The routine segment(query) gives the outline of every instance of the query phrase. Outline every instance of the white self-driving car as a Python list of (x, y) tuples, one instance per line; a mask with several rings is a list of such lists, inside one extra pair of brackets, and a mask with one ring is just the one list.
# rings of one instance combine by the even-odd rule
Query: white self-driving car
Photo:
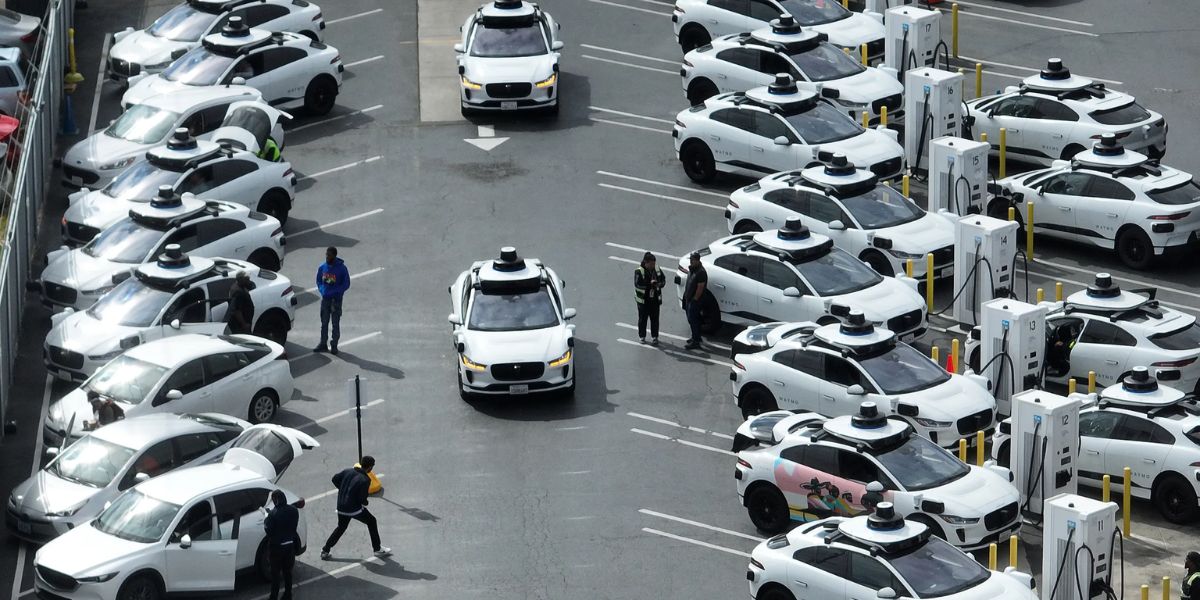
[(858, 121), (863, 112), (868, 112), (870, 119), (877, 122), (882, 108), (886, 107), (890, 116), (898, 116), (902, 111), (902, 96), (904, 89), (893, 70), (863, 66), (857, 59), (825, 41), (826, 36), (810, 28), (801, 28), (789, 14), (771, 22), (771, 27), (722, 37), (685, 54), (681, 71), (684, 90), (690, 103), (695, 105), (719, 93), (743, 91), (770, 84), (778, 73), (787, 73), (795, 79), (800, 89), (816, 92)]
[(128, 418), (147, 414), (186, 412), (214, 412), (246, 419), (255, 424), (273, 420), (280, 405), (291, 400), (294, 384), (282, 346), (266, 339), (247, 335), (219, 335), (185, 334), (155, 340), (128, 350), (106, 364), (80, 386), (50, 406), (43, 428), (43, 437), (48, 446), (59, 446), (64, 439), (73, 440), (85, 436), (84, 421), (92, 418), (93, 410), (87, 399), (87, 392), (93, 391), (119, 404)]
[(299, 34), (247, 27), (239, 17), (232, 17), (220, 32), (206, 36), (201, 47), (195, 48), (175, 61), (159, 74), (130, 77), (130, 86), (121, 99), (122, 106), (141, 104), (151, 97), (193, 87), (240, 83), (258, 89), (263, 95), (263, 100), (273, 106), (285, 109), (302, 108), (312, 115), (325, 115), (333, 108), (341, 85), (344, 67), (337, 49)]
[(1143, 152), (1157, 159), (1166, 152), (1167, 123), (1161, 114), (1143, 108), (1132, 96), (1109, 89), (1086, 78), (1071, 74), (1060, 59), (1052, 58), (1040, 74), (1027, 77), (1020, 86), (1010, 86), (1001, 94), (981, 97), (965, 103), (965, 113), (973, 123), (969, 128), (973, 139), (986, 132), (994, 154), (998, 154), (1000, 128), (1006, 128), (1007, 156), (1048, 165), (1055, 159), (1069, 159), (1084, 151), (1104, 134), (1112, 134), (1129, 149)]
[(858, 415), (827, 418), (801, 411), (777, 411), (753, 417), (740, 426), (732, 447), (737, 456), (735, 475), (737, 490), (752, 522), (762, 531), (774, 534), (784, 530), (792, 520), (806, 521), (833, 516), (852, 516), (875, 509), (880, 502), (891, 502), (905, 518), (926, 524), (934, 534), (961, 548), (974, 549), (1005, 538), (1020, 528), (1017, 490), (1011, 482), (1012, 472), (989, 461), (984, 467), (964, 464), (953, 454), (917, 434), (903, 421), (882, 416), (873, 402), (863, 402)]
[(521, 0), (497, 0), (483, 6), (467, 19), (461, 28), (462, 38), (455, 46), (460, 84), (460, 99), (462, 114), (467, 115), (477, 111), (501, 111), (542, 109), (554, 114), (558, 112), (560, 93), (559, 70), (560, 51), (565, 44), (558, 38), (559, 26), (549, 14), (543, 11), (535, 4)]
[(674, 34), (683, 51), (687, 52), (708, 43), (716, 37), (760, 29), (785, 13), (792, 16), (798, 24), (827, 35), (831, 43), (842, 48), (848, 48), (857, 54), (863, 44), (867, 44), (869, 59), (883, 57), (885, 30), (882, 15), (875, 13), (857, 13), (849, 11), (836, 1), (806, 0), (676, 0), (672, 16)]
[(277, 271), (283, 259), (284, 234), (281, 224), (274, 218), (228, 202), (200, 200), (189, 194), (182, 197), (170, 196), (168, 187), (166, 197), (160, 197), (129, 211), (129, 217), (116, 222), (81, 248), (70, 249), (65, 246), (48, 254), (46, 266), (39, 280), (44, 304), (52, 308), (68, 306), (77, 310), (86, 309), (100, 297), (115, 287), (130, 269), (153, 260), (173, 243), (197, 257), (223, 257), (246, 260), (262, 269)]
[(52, 327), (45, 340), (43, 358), (48, 370), (58, 378), (80, 382), (128, 348), (153, 340), (189, 332), (206, 333), (223, 333), (230, 290), (239, 271), (246, 271), (254, 287), (250, 292), (254, 306), (253, 333), (283, 344), (290, 329), (297, 300), (290, 280), (276, 272), (262, 269), (248, 262), (222, 258), (189, 257), (175, 244), (167, 246), (156, 262), (144, 264), (128, 271), (129, 275), (85, 310), (77, 312), (68, 309), (51, 317)]
[[(184, 593), (209, 596), (234, 590), (237, 573), (252, 570), (265, 580), (270, 581), (270, 560), (263, 523), (270, 496), (287, 467), (305, 451), (320, 446), (314, 438), (294, 429), (267, 425), (236, 441), (219, 463), (182, 469), (148, 480), (121, 494), (95, 519), (64, 534), (39, 549), (34, 558), (35, 587), (39, 597), (78, 600), (116, 600), (158, 598)], [(306, 511), (301, 510), (297, 529), (298, 555), (306, 551)], [(304, 498), (284, 489), (286, 502), (303, 508)]]
[[(813, 321), (823, 324), (837, 321), (835, 314), (846, 314), (853, 309), (861, 310), (872, 323), (896, 333), (903, 340), (915, 339), (925, 332), (926, 303), (916, 290), (916, 280), (902, 276), (898, 278), (881, 276), (857, 258), (834, 245), (828, 237), (812, 233), (796, 218), (788, 218), (781, 229), (735, 235), (720, 239), (697, 251), (709, 278), (701, 307), (708, 331), (714, 330), (721, 320), (749, 324), (777, 321)], [(678, 297), (682, 299), (688, 271), (689, 256), (681, 258), (675, 279)]]
[(942, 446), (955, 446), (960, 441), (992, 427), (997, 403), (987, 389), (987, 380), (979, 376), (950, 374), (925, 354), (897, 340), (890, 330), (874, 328), (857, 310), (850, 313), (844, 323), (819, 326), (814, 323), (774, 323), (746, 329), (735, 337), (731, 375), (733, 396), (744, 417), (780, 409), (801, 409), (829, 416), (855, 414), (864, 398), (874, 400), (882, 413), (897, 416), (911, 424), (917, 433)]
[(753, 600), (859, 600), (909, 598), (938, 598), (946, 600), (1037, 600), (1033, 577), (1010, 566), (1001, 572), (987, 570), (970, 555), (932, 535), (929, 526), (901, 517), (891, 503), (883, 502), (873, 514), (849, 518), (833, 517), (809, 524), (761, 543), (752, 551), (747, 573)]
[(212, 413), (190, 414), (155, 413), (121, 420), (94, 430), (64, 448), (53, 446), (46, 449), (51, 461), (36, 474), (15, 487), (10, 495), (6, 513), (6, 524), (9, 532), (25, 539), (41, 542), (54, 538), (91, 520), (103, 510), (104, 504), (112, 500), (121, 492), (144, 480), (183, 467), (215, 461), (250, 424), (238, 418)]
[(953, 275), (954, 243), (954, 223), (939, 215), (928, 213), (893, 188), (879, 183), (879, 178), (865, 169), (857, 169), (841, 155), (835, 155), (827, 165), (774, 174), (734, 191), (724, 212), (730, 233), (743, 233), (777, 228), (789, 218), (800, 216), (813, 233), (828, 236), (837, 246), (861, 259), (882, 275), (889, 276), (906, 272), (906, 262), (912, 260), (914, 277), (923, 278), (926, 273), (926, 253), (934, 256), (935, 279)]
[(321, 41), (326, 24), (319, 6), (306, 0), (187, 0), (166, 12), (146, 29), (135, 31), (131, 26), (114, 35), (106, 71), (110, 78), (121, 81), (140, 74), (161, 72), (173, 61), (201, 44), (201, 40), (211, 32), (219, 31), (233, 17), (240, 17), (247, 26), (263, 28), (272, 31), (288, 31), (300, 33), (315, 41)]
[[(22, 98), (28, 91), (27, 69), (25, 67), (26, 61), (19, 48), (0, 47), (0, 114), (7, 115), (16, 115), (21, 104)], [(4, 19), (4, 9), (0, 8), (0, 24)]]
[[(1200, 327), (1195, 316), (1161, 305), (1155, 298), (1157, 290), (1121, 290), (1107, 273), (1101, 273), (1087, 289), (1071, 294), (1063, 303), (1048, 303), (1044, 382), (1065, 388), (1069, 379), (1086, 384), (1089, 372), (1095, 372), (1097, 385), (1103, 387), (1117, 384), (1137, 366), (1146, 366), (1157, 379), (1193, 394), (1200, 393)], [(977, 327), (970, 332), (964, 352), (972, 369), (979, 373), (981, 329)]]
[(1078, 153), (1068, 162), (1056, 161), (1053, 167), (1009, 177), (998, 182), (1002, 192), (988, 205), (988, 215), (1007, 214), (1009, 206), (1017, 206), (1020, 216), (1027, 201), (1034, 204), (1034, 230), (1038, 233), (1113, 250), (1126, 266), (1137, 271), (1148, 269), (1159, 256), (1194, 250), (1200, 241), (1200, 189), (1191, 174), (1161, 165), (1141, 154), (1127, 150), (1110, 134), (1106, 134), (1089, 150)]
[[(105, 185), (139, 159), (149, 150), (166, 142), (176, 129), (185, 128), (190, 135), (202, 139), (211, 139), (215, 131), (221, 128), (233, 103), (250, 100), (261, 100), (261, 93), (252, 87), (231, 85), (192, 88), (150, 98), (141, 104), (131, 106), (109, 126), (72, 146), (65, 154), (62, 163), (64, 182), (67, 186), (97, 188)], [(282, 149), (284, 137), (282, 123), (277, 121), (272, 125), (271, 136)]]
[(575, 325), (567, 323), (576, 315), (575, 309), (564, 307), (563, 281), (539, 260), (519, 258), (514, 248), (504, 247), (498, 260), (478, 261), (458, 276), (449, 289), (453, 309), (448, 318), (452, 325), (460, 393), (466, 399), (475, 394), (515, 396), (536, 392), (561, 391), (569, 396), (574, 393), (576, 377), (573, 353)]
[(694, 181), (703, 183), (712, 180), (719, 171), (745, 173), (755, 176), (818, 165), (838, 153), (844, 154), (851, 163), (864, 166), (881, 179), (890, 179), (899, 175), (903, 165), (904, 153), (894, 130), (882, 128), (864, 128), (844, 112), (811, 92), (800, 91), (790, 76), (782, 74), (770, 86), (715, 96), (678, 114), (672, 131), (676, 153), (688, 177)]

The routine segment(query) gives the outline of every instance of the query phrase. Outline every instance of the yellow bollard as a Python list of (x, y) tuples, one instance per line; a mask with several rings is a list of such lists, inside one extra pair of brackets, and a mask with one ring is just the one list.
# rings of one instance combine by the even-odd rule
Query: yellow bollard
[(989, 544), (989, 570), (995, 571), (997, 567), (997, 559), (998, 549), (997, 544), (993, 542)]
[(955, 58), (959, 58), (959, 29), (958, 25), (959, 9), (958, 3), (953, 3), (952, 8), (952, 53)]
[(959, 457), (960, 461), (965, 463), (967, 459), (967, 440), (964, 438), (959, 440)]
[(932, 253), (926, 254), (926, 299), (928, 312), (933, 312), (934, 302), (934, 259)]
[(1040, 304), (1040, 303), (1044, 302), (1045, 298), (1045, 292), (1044, 288), (1037, 288), (1036, 293), (1036, 302)]
[(906, 173), (906, 174), (902, 176), (902, 195), (906, 197), (910, 197), (910, 175)]
[(1091, 394), (1096, 392), (1096, 375), (1095, 371), (1088, 371), (1088, 393)]
[(1102, 490), (1102, 502), (1106, 503), (1111, 501), (1111, 488), (1110, 490), (1111, 478), (1109, 474), (1105, 474), (1102, 479), (1103, 483)]
[(939, 350), (938, 346), (934, 345), (931, 348), (931, 358), (936, 364), (939, 360)]
[(975, 97), (977, 98), (982, 96), (982, 81), (983, 67), (982, 63), (975, 63)]
[(1140, 596), (1141, 600), (1149, 600), (1149, 585), (1144, 584), (1140, 586), (1141, 595)]
[(907, 259), (905, 265), (906, 275), (911, 278), (913, 275), (913, 259)]
[(959, 362), (960, 350), (960, 342), (957, 338), (953, 338), (951, 344), (951, 356), (953, 363), (953, 373), (961, 373), (960, 360)]
[(989, 142), (988, 141), (988, 137), (986, 132), (980, 132), (980, 137), (979, 141), (985, 143)]
[(1026, 205), (1027, 210), (1026, 219), (1026, 256), (1028, 261), (1033, 261), (1034, 257), (1034, 205), (1032, 201), (1028, 201)]
[(78, 72), (77, 66), (74, 36), (75, 32), (74, 28), (68, 28), (68, 38), (69, 70), (64, 80), (67, 85), (71, 87), (73, 91), (75, 85), (84, 81), (85, 78)]
[[(1123, 501), (1122, 512), (1124, 528), (1124, 537), (1128, 538), (1131, 537), (1131, 470), (1128, 466), (1123, 469)], [(1166, 597), (1166, 586), (1167, 588), (1166, 578), (1164, 578), (1164, 597)]]
[(842, 4), (843, 8), (848, 8), (849, 0), (842, 0)]
[(851, 53), (851, 49), (848, 47), (842, 47), (843, 50), (847, 55)]
[(1061, 302), (1063, 298), (1063, 286), (1061, 282), (1056, 282), (1055, 287), (1055, 293), (1056, 301)]
[(1010, 206), (1008, 207), (1007, 220), (1010, 221), (1015, 221), (1015, 207)]
[(860, 45), (861, 58), (861, 62), (864, 66), (868, 65), (868, 51), (866, 43)]
[(1009, 566), (1016, 568), (1018, 560), (1018, 535), (1011, 535), (1009, 539)]
[(1162, 579), (1162, 600), (1171, 600), (1170, 588), (1171, 578), (1168, 576), (1164, 576)]
[(880, 107), (880, 126), (886, 128), (887, 124), (887, 109), (886, 105)]
[(999, 129), (999, 158), (998, 162), (999, 178), (1002, 179), (1006, 177), (1006, 136), (1007, 130), (1004, 126)]
[(977, 466), (983, 466), (985, 453), (985, 432), (981, 430), (976, 433), (976, 460)]
[(1077, 382), (1073, 377), (1068, 380), (1068, 395), (1076, 393)]
[(869, 128), (870, 124), (870, 120), (869, 111), (862, 111), (862, 125), (864, 129)]

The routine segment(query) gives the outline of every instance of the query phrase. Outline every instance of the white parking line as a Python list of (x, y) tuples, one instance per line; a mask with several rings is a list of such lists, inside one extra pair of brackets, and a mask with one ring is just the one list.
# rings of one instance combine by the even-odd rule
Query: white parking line
[(606, 171), (598, 170), (597, 174), (649, 184), (713, 196), (724, 199), (728, 199), (728, 194), (719, 193), (686, 186), (671, 184), (648, 179)]
[[(339, 341), (339, 348), (347, 346), (382, 334), (382, 331), (376, 331), (371, 333), (365, 334), (357, 337), (342, 341)], [(296, 361), (306, 357), (317, 354), (308, 349), (294, 356), (289, 357), (289, 362)]]
[(726, 450), (668, 436), (631, 427), (630, 431), (642, 435), (667, 441), (672, 441), (687, 446), (727, 455), (732, 456), (737, 456), (733, 452)]
[(959, 14), (965, 17), (979, 18), (1004, 22), (1030, 27), (1049, 30), (1059, 32), (1079, 35), (1091, 37), (1099, 37), (1099, 35), (1094, 33), (1064, 28), (1056, 26), (1039, 24), (1018, 20), (964, 11)]
[(378, 13), (384, 10), (381, 8), (371, 10), (367, 11), (326, 21), (326, 25), (338, 23)]
[[(348, 570), (359, 567), (367, 563), (385, 564), (384, 560), (374, 557), (370, 557), (332, 570), (296, 583), (293, 587), (293, 589), (327, 578), (333, 577)], [(269, 597), (269, 594), (262, 594), (253, 598), (252, 600), (263, 600)]]
[(654, 72), (662, 73), (670, 75), (678, 75), (678, 71), (640, 65), (612, 59), (603, 58), (587, 54), (583, 54), (582, 57), (588, 59), (639, 69)]
[(644, 249), (612, 242), (605, 242), (606, 246), (627, 250), (643, 254), (648, 251), (658, 256), (671, 259), (677, 260), (682, 257), (663, 252)]
[(380, 160), (382, 157), (378, 155), (372, 157), (344, 165), (321, 171), (299, 178), (297, 182), (309, 180), (314, 180), (325, 175), (352, 168), (357, 166), (374, 162)]
[(733, 436), (700, 428), (684, 425), (668, 420), (632, 412), (627, 412), (628, 416), (666, 425), (699, 433), (712, 435), (716, 437), (720, 437), (724, 439), (732, 440)]
[(618, 342), (634, 346), (651, 350), (656, 350), (677, 358), (700, 360), (706, 362), (713, 364), (732, 368), (734, 364), (724, 361), (703, 356), (695, 355), (676, 351), (660, 346), (653, 346), (636, 341), (623, 338), (617, 338)]
[(380, 104), (341, 115), (305, 124), (286, 130), (286, 133), (293, 133), (317, 126), (323, 125), (329, 123), (350, 117), (368, 113), (379, 109), (384, 106)]
[(344, 67), (348, 69), (352, 67), (384, 59), (384, 55), (377, 55), (372, 57), (348, 63), (344, 63)]
[(642, 8), (614, 2), (610, 2), (606, 0), (588, 0), (589, 2), (636, 11), (670, 17), (671, 13), (664, 12)]
[(589, 109), (610, 114), (613, 114), (628, 117), (641, 119), (649, 121), (674, 125), (674, 120), (653, 117), (632, 113), (611, 109), (594, 106), (589, 106)]
[[(659, 332), (661, 336), (682, 341), (686, 341), (687, 337), (663, 332)], [(724, 350), (730, 350), (730, 346), (725, 344), (714, 342), (705, 342), (706, 344)], [(618, 322), (615, 324), (619, 327), (636, 330), (636, 326), (632, 324)]]
[(1035, 13), (981, 4), (959, 0), (955, 0), (956, 3), (962, 6), (972, 7), (1001, 12), (1020, 15), (1040, 19), (1061, 22), (1088, 27), (1094, 27), (1093, 23), (1048, 16)]
[(648, 131), (670, 135), (672, 132), (669, 130), (665, 130), (649, 127), (627, 123), (594, 117), (588, 116), (589, 120), (596, 122)]
[(105, 76), (108, 54), (112, 37), (111, 35), (105, 35), (101, 52), (90, 116), (89, 117), (88, 136), (95, 132), (102, 89)]
[(752, 554), (737, 550), (673, 534), (650, 528), (642, 528), (642, 531), (663, 537), (727, 553), (746, 558), (750, 558)]
[(721, 211), (725, 211), (725, 206), (714, 205), (703, 202), (696, 201), (650, 192), (604, 183), (597, 183), (599, 187), (627, 192), (676, 202), (686, 204), (709, 208)]
[[(334, 419), (347, 415), (356, 410), (355, 408), (351, 408), (339, 411), (325, 417), (320, 418), (310, 423), (300, 426), (299, 429), (303, 429), (328, 422)], [(386, 400), (382, 398), (379, 398), (362, 405), (363, 409), (380, 404)]]
[(680, 517), (675, 516), (647, 509), (638, 509), (640, 513), (702, 528), (717, 532), (739, 537), (757, 542), (765, 541), (765, 538), (723, 528)]
[[(19, 592), (24, 572), (27, 553), (27, 543), (23, 541), (18, 541), (18, 552), (16, 557), (14, 578), (11, 590), (11, 597), (15, 598), (25, 594)], [(45, 422), (47, 414), (53, 383), (52, 377), (48, 373), (45, 379), (40, 416), (37, 422), (39, 426)], [(38, 431), (35, 435), (35, 443), (30, 476), (36, 475), (39, 470), (44, 442), (43, 437)], [(32, 588), (24, 593), (34, 592)]]
[(289, 239), (317, 231), (321, 231), (326, 228), (346, 223), (352, 221), (364, 218), (383, 212), (383, 208), (379, 208), (357, 215), (349, 217), (321, 225), (318, 225), (298, 232), (286, 234)]
[(640, 261), (610, 255), (607, 257), (611, 260), (617, 261), (640, 266)]
[[(371, 269), (351, 274), (349, 278), (352, 280), (370, 275), (384, 270), (384, 267), (377, 267)], [(305, 292), (316, 292), (318, 288), (316, 286), (304, 289)], [(368, 336), (380, 334), (382, 332), (376, 332), (372, 334), (368, 334)]]
[[(666, 59), (655, 57), (647, 56), (643, 54), (630, 52), (589, 44), (580, 44), (581, 47), (626, 56), (637, 58), (644, 60), (669, 64), (674, 65), (681, 65), (680, 59)], [(674, 74), (678, 71), (672, 71)]]
[[(960, 56), (959, 58), (966, 61), (981, 63), (985, 65), (991, 65), (1033, 72), (1039, 72), (1041, 68), (1035, 68), (987, 60), (965, 56)], [(1113, 85), (1123, 85), (1124, 82), (1079, 74), (1088, 79)], [(1023, 76), (1008, 75), (1014, 77), (1018, 77), (1025, 78)], [(989, 72), (985, 70), (984, 73), (988, 74)]]

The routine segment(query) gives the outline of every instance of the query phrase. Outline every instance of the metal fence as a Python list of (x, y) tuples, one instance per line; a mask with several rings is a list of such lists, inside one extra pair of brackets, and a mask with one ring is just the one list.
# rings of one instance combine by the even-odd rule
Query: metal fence
[(15, 395), (35, 393), (40, 399), (40, 391), (14, 389), (14, 373), (19, 346), (25, 289), (36, 247), (38, 220), (51, 183), (52, 167), (62, 111), (64, 74), (67, 64), (68, 29), (72, 26), (74, 0), (50, 0), (26, 73), (29, 88), (14, 116), (21, 124), (10, 140), (10, 150), (5, 154), (0, 172), (0, 312), (0, 415), (7, 419), (10, 402)]

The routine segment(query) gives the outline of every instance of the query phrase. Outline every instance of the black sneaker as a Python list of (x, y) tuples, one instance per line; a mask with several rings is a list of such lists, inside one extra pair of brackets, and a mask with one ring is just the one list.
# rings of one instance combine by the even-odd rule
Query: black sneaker
[(337, 355), (339, 352), (336, 344), (331, 344), (329, 348), (329, 352), (334, 355)]
[(311, 351), (314, 353), (323, 353), (328, 351), (328, 348), (323, 344), (317, 346)]

